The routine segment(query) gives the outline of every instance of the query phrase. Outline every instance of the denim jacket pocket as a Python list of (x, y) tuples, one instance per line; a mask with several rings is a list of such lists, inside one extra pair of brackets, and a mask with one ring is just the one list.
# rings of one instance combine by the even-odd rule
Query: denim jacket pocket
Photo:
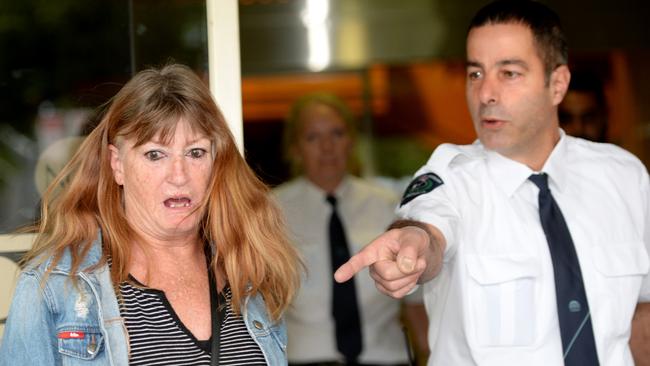
[(99, 327), (87, 326), (64, 326), (57, 329), (58, 346), (58, 350), (60, 354), (83, 360), (94, 360), (103, 349), (104, 338)]

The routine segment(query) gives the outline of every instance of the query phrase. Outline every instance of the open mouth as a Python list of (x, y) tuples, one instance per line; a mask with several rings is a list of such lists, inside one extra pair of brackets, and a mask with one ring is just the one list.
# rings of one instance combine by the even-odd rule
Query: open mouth
[(169, 198), (164, 201), (164, 205), (169, 208), (181, 208), (190, 207), (191, 205), (191, 199), (190, 199), (186, 197), (175, 197), (173, 198)]
[(505, 122), (502, 120), (490, 118), (485, 118), (481, 120), (482, 125), (488, 127), (496, 127), (500, 126)]

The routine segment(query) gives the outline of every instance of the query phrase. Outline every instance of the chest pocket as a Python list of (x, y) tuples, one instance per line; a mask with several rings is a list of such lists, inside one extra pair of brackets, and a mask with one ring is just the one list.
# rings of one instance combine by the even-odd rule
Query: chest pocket
[(594, 263), (598, 271), (606, 277), (611, 277), (642, 276), (647, 274), (650, 266), (648, 255), (645, 250), (642, 242), (633, 242), (628, 243), (594, 246)]
[(541, 268), (539, 263), (534, 257), (488, 256), (469, 255), (467, 259), (467, 267), (470, 278), (468, 289), (468, 317), (469, 321), (468, 328), (474, 335), (477, 344), (481, 346), (524, 346), (531, 345), (534, 341), (537, 326), (535, 312), (536, 296)]
[(602, 319), (610, 324), (606, 326), (613, 331), (622, 334), (629, 330), (629, 325), (634, 313), (639, 297), (639, 293), (644, 279), (648, 273), (650, 265), (648, 255), (642, 242), (635, 242), (613, 243), (609, 242), (603, 245), (596, 245), (593, 249), (593, 261), (595, 269), (599, 276), (597, 286), (598, 292), (597, 297), (604, 313), (611, 314)]
[(104, 346), (104, 338), (99, 327), (84, 326), (64, 326), (57, 329), (58, 347), (58, 351), (63, 357), (63, 365), (74, 365), (81, 364), (86, 365), (86, 361), (95, 360), (102, 353)]

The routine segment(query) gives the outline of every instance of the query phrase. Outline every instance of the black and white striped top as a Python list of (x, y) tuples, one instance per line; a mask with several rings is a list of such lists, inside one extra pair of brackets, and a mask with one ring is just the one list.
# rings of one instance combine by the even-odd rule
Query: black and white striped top
[[(168, 301), (163, 291), (135, 286), (125, 281), (120, 286), (121, 299), (120, 304), (120, 312), (125, 321), (130, 341), (129, 365), (134, 366), (141, 365), (210, 366), (211, 340), (198, 341), (182, 323)], [(262, 351), (249, 333), (241, 315), (237, 316), (232, 312), (230, 287), (226, 286), (223, 290), (226, 305), (225, 314), (221, 324), (221, 336), (219, 364), (224, 366), (245, 365), (266, 365)], [(137, 285), (137, 280), (130, 278)]]

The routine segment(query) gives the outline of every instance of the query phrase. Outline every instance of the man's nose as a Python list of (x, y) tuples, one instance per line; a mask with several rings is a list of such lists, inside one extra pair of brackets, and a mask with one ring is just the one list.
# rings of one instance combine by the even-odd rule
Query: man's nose
[(494, 104), (498, 102), (498, 87), (497, 80), (487, 75), (480, 81), (479, 87), (478, 94), (480, 102), (485, 105), (489, 105)]

